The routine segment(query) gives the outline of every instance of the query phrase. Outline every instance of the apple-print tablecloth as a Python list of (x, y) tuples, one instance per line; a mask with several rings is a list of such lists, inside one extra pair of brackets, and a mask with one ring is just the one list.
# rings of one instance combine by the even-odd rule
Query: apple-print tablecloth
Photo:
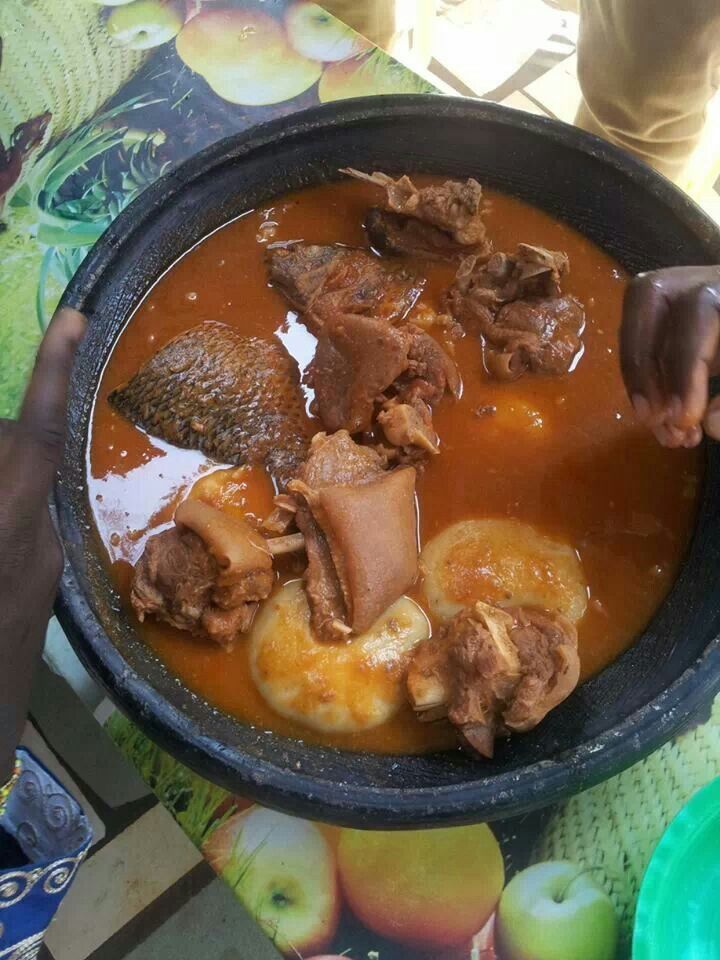
[[(0, 416), (15, 415), (41, 334), (66, 283), (110, 221), (150, 183), (179, 162), (221, 137), (317, 103), (373, 93), (432, 91), (432, 87), (307, 0), (111, 0), (1, 0), (0, 19)], [(285, 816), (233, 796), (200, 779), (157, 748), (118, 713), (106, 725), (116, 744), (276, 945), (287, 957), (337, 954), (395, 960), (421, 956), (441, 960), (618, 960), (629, 957), (634, 909), (644, 869), (663, 830), (688, 798), (720, 772), (720, 701), (697, 724), (642, 763), (558, 807), (512, 821), (414, 833), (356, 832)], [(227, 23), (242, 29), (245, 47), (241, 63), (228, 39)]]

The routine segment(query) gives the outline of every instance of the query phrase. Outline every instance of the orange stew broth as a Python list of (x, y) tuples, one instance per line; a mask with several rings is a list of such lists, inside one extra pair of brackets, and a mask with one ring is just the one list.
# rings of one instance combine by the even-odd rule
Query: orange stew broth
[[(572, 266), (563, 288), (583, 301), (587, 315), (584, 351), (572, 373), (561, 377), (526, 376), (510, 384), (494, 382), (484, 374), (480, 344), (471, 335), (449, 345), (465, 384), (460, 401), (445, 398), (433, 416), (443, 449), (417, 481), (421, 544), (458, 520), (488, 517), (514, 517), (577, 549), (590, 587), (588, 610), (579, 625), (579, 645), (584, 677), (601, 669), (632, 643), (663, 599), (677, 573), (693, 527), (701, 469), (698, 452), (664, 450), (635, 421), (621, 384), (616, 344), (626, 277), (617, 264), (572, 228), (515, 199), (488, 190), (487, 228), (497, 250), (512, 251), (520, 241), (567, 251)], [(106, 366), (98, 392), (89, 447), (89, 491), (97, 528), (116, 585), (127, 607), (132, 569), (148, 536), (170, 526), (174, 509), (198, 478), (219, 467), (196, 452), (176, 449), (143, 433), (111, 409), (106, 396), (175, 335), (206, 319), (220, 320), (248, 335), (279, 337), (303, 370), (313, 355), (314, 341), (277, 291), (268, 286), (264, 259), (268, 243), (294, 239), (365, 246), (362, 217), (378, 193), (369, 185), (348, 181), (288, 194), (265, 209), (252, 211), (211, 235), (184, 256), (153, 288), (125, 328)], [(420, 725), (408, 708), (380, 728), (353, 735), (326, 735), (311, 731), (276, 714), (257, 693), (250, 674), (246, 644), (241, 641), (230, 654), (162, 624), (147, 621), (136, 628), (173, 673), (213, 704), (244, 721), (302, 739), (362, 750), (414, 753), (453, 742), (447, 725)], [(223, 489), (224, 504), (263, 517), (271, 509), (272, 484), (261, 470), (240, 469)], [(427, 281), (420, 303), (437, 309), (455, 271), (451, 265), (419, 263), (412, 264)], [(425, 606), (420, 584), (411, 595)], [(279, 579), (298, 575), (288, 570)]]

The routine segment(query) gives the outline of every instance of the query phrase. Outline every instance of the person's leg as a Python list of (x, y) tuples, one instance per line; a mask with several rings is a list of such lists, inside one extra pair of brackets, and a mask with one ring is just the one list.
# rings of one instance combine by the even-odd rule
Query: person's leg
[(578, 75), (584, 99), (576, 117), (577, 125), (620, 145), (641, 158), (672, 179), (678, 179), (702, 132), (706, 107), (714, 91), (720, 65), (720, 0), (580, 0), (580, 33), (578, 45)]

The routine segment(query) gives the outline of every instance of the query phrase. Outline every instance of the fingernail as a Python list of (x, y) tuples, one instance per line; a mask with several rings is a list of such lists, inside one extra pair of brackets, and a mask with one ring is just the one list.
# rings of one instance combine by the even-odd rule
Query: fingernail
[(694, 426), (687, 431), (685, 437), (684, 446), (689, 449), (696, 447), (702, 441), (702, 431), (699, 426)]
[(651, 410), (650, 405), (646, 398), (640, 394), (634, 394), (631, 399), (631, 403), (635, 412), (639, 419), (643, 421), (649, 418)]
[(674, 448), (685, 446), (686, 432), (670, 424), (666, 424), (667, 433), (670, 440), (670, 445)]

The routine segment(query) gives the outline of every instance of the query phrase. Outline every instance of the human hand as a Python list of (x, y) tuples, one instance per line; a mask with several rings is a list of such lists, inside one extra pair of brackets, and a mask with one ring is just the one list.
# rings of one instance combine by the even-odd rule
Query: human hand
[(50, 517), (48, 501), (64, 449), (67, 392), (74, 356), (85, 329), (85, 318), (75, 310), (65, 308), (56, 313), (39, 348), (34, 370), (18, 421), (0, 420), (0, 786), (8, 780), (12, 771), (15, 752), (27, 714), (32, 676), (42, 649), (45, 633), (62, 568), (62, 550)]
[(641, 274), (632, 281), (626, 293), (620, 339), (621, 368), (627, 391), (639, 419), (652, 429), (660, 443), (668, 447), (693, 447), (701, 442), (703, 431), (714, 439), (720, 439), (720, 398), (709, 401), (708, 378), (720, 372), (720, 266), (703, 267), (678, 267)]

